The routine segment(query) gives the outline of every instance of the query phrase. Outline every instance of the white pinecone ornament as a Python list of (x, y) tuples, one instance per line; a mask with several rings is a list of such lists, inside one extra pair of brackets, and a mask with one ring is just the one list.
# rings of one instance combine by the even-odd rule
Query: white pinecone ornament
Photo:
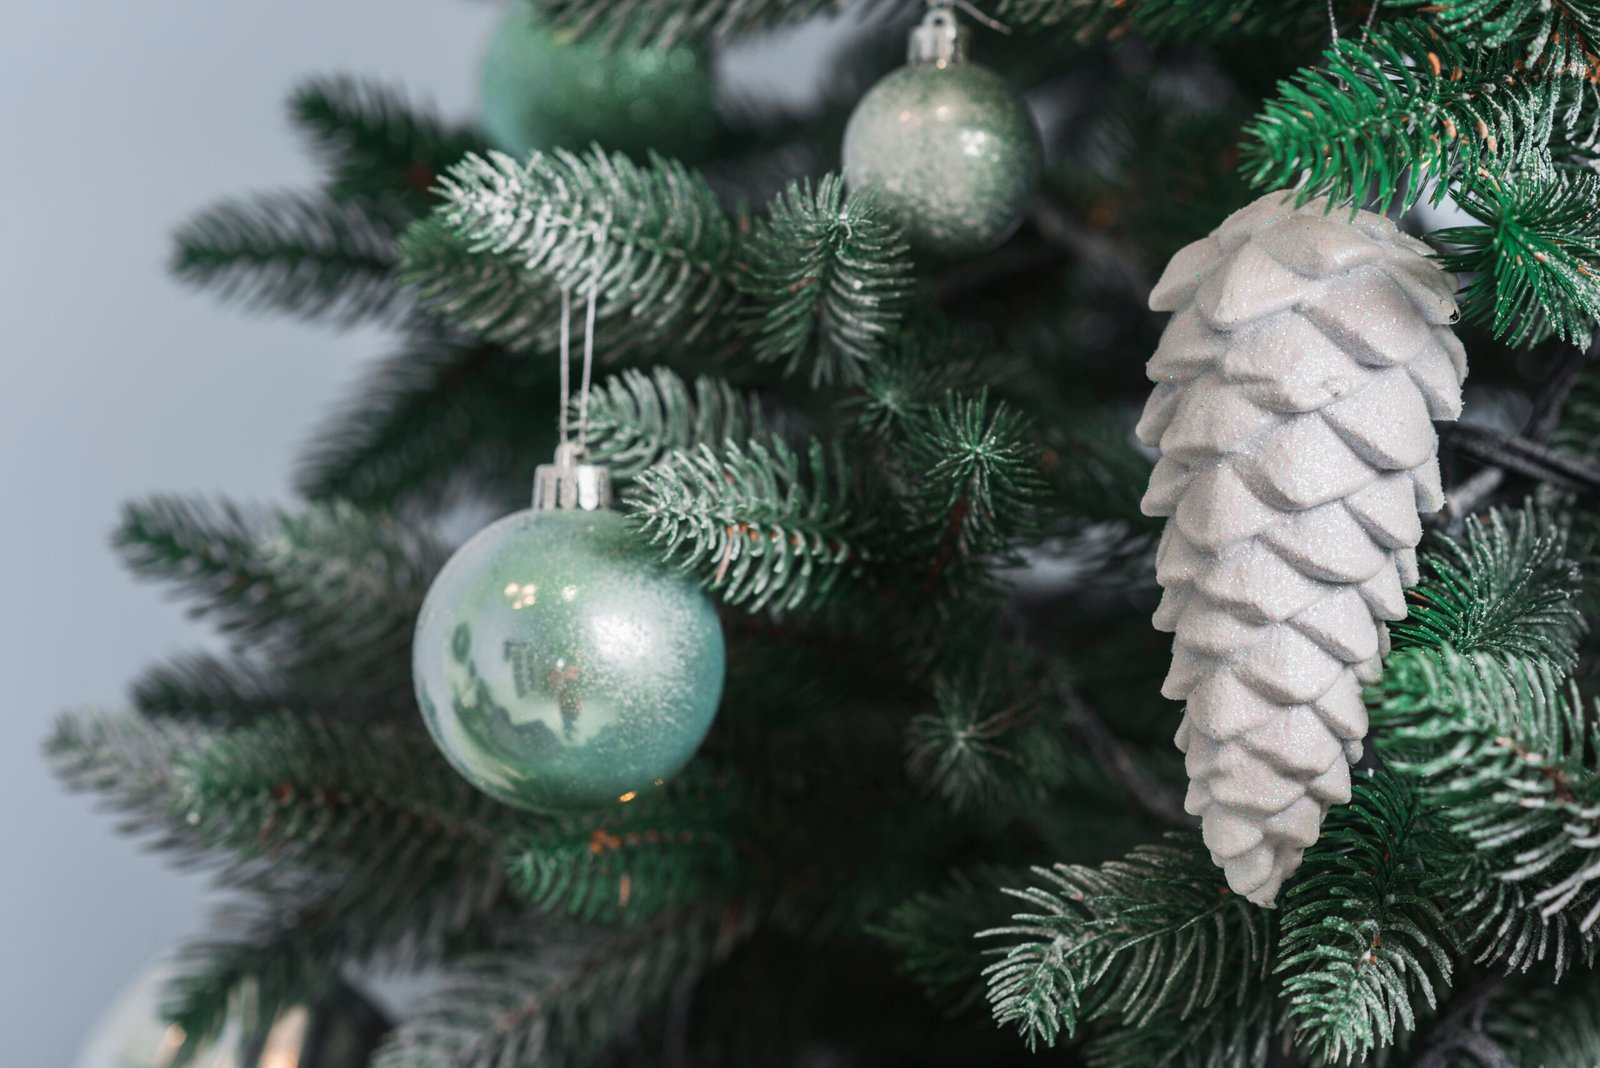
[(1161, 692), (1187, 704), (1176, 738), (1191, 780), (1184, 807), (1201, 818), (1204, 841), (1234, 891), (1268, 907), (1318, 834), (1327, 808), (1350, 799), (1349, 763), (1359, 760), (1368, 723), (1361, 688), (1377, 679), (1389, 643), (1386, 622), (1406, 616), (1403, 587), (1416, 582), (1420, 516), (1443, 505), (1434, 421), (1459, 415), (1466, 354), (1448, 326), (1456, 320), (1455, 279), (1426, 259), (1428, 248), (1377, 214), (1328, 207), (1320, 198), (1295, 209), (1293, 194), (1271, 193), (1229, 217), (1212, 235), (1177, 252), (1150, 296), (1152, 310), (1175, 312), (1146, 371), (1156, 384), (1136, 433), (1162, 453), (1142, 505), (1147, 514), (1169, 517), (1158, 553), (1158, 580), (1164, 591), (1154, 626), (1175, 633), (1172, 666)]

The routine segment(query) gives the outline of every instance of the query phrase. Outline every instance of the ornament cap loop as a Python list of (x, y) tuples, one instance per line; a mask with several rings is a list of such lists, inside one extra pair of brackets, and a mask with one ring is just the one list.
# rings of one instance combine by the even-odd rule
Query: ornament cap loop
[(611, 480), (608, 469), (603, 466), (585, 462), (585, 452), (577, 443), (565, 442), (557, 446), (553, 463), (538, 466), (536, 470), (532, 506), (533, 510), (579, 510), (592, 511), (610, 509), (612, 502)]
[(950, 6), (935, 6), (930, 9), (910, 36), (908, 58), (909, 64), (931, 64), (942, 67), (967, 61), (970, 43), (970, 32), (958, 22)]

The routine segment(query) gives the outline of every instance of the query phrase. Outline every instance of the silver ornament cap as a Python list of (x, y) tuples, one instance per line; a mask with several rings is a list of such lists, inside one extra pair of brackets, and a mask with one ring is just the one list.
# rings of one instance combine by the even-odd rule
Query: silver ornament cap
[(927, 13), (922, 21), (913, 31), (909, 39), (908, 60), (910, 64), (931, 64), (942, 67), (967, 60), (970, 46), (970, 32), (960, 25), (950, 7), (934, 7)]
[(576, 510), (593, 511), (610, 509), (613, 498), (609, 470), (603, 466), (587, 463), (584, 449), (576, 443), (564, 442), (557, 446), (553, 463), (540, 465), (536, 469), (532, 506), (534, 511), (557, 510)]

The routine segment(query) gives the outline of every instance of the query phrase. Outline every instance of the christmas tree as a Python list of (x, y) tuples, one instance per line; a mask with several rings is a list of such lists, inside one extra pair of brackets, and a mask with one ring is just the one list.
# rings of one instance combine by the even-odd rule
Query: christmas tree
[[(1600, 12), (1587, 0), (995, 0), (977, 5), (801, 0), (518, 0), (487, 57), (483, 122), (452, 124), (387, 84), (324, 77), (293, 91), (291, 113), (324, 167), (320, 189), (230, 201), (200, 212), (176, 234), (176, 276), (250, 307), (338, 324), (385, 323), (397, 340), (298, 458), (298, 499), (274, 509), (169, 495), (129, 503), (114, 537), (134, 574), (174, 585), (231, 649), (158, 663), (134, 683), (128, 712), (64, 717), (47, 748), (66, 783), (102, 794), (135, 830), (182, 863), (206, 866), (236, 899), (209, 939), (182, 952), (163, 1009), (192, 1044), (228, 1028), (243, 990), (265, 1020), (358, 972), (425, 971), (438, 989), (394, 1026), (370, 1061), (379, 1068), (617, 1065), (1001, 1065), (1049, 1055), (1091, 1065), (1571, 1066), (1600, 1064), (1600, 742), (1593, 701), (1600, 376), (1588, 362), (1600, 300)], [(537, 523), (511, 536), (530, 567), (624, 568), (659, 585), (621, 596), (614, 678), (495, 629), (588, 595), (515, 579), (474, 604), (433, 581), (473, 531), (520, 509), (559, 442)], [(750, 36), (851, 8), (853, 34), (805, 109), (716, 94), (711, 57)], [(452, 597), (450, 626), (431, 636), (423, 599)], [(628, 740), (589, 724), (611, 701)], [(553, 513), (578, 548), (546, 541)]]

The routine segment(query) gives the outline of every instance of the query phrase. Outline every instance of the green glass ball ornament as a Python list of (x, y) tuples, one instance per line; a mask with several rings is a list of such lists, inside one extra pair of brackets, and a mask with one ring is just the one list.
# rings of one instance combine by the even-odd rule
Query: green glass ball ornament
[(723, 636), (717, 613), (693, 580), (661, 564), (616, 512), (604, 506), (609, 496), (604, 469), (581, 463), (574, 447), (562, 445), (555, 464), (538, 469), (534, 508), (502, 518), (476, 535), (451, 557), (427, 591), (412, 646), (414, 679), (421, 712), (437, 745), (463, 777), (501, 802), (532, 809), (589, 806), (626, 800), (671, 776), (696, 752), (712, 722), (722, 693), (725, 665)]
[(516, 0), (496, 28), (484, 56), (481, 71), (481, 125), (488, 140), (499, 149), (521, 158), (534, 149), (583, 148), (593, 143), (640, 158), (649, 148), (671, 157), (692, 161), (703, 153), (717, 133), (714, 77), (703, 52), (691, 47), (629, 49), (609, 47), (595, 38), (577, 39), (568, 31), (551, 31), (538, 21), (526, 0)]
[(933, 259), (951, 260), (983, 253), (1005, 239), (1022, 220), (1037, 184), (1043, 157), (1039, 131), (1025, 102), (1001, 75), (966, 59), (966, 35), (947, 8), (935, 7), (911, 36), (910, 63), (882, 79), (860, 101), (847, 124), (842, 151), (845, 180), (853, 190), (869, 190), (902, 226), (914, 250)]

